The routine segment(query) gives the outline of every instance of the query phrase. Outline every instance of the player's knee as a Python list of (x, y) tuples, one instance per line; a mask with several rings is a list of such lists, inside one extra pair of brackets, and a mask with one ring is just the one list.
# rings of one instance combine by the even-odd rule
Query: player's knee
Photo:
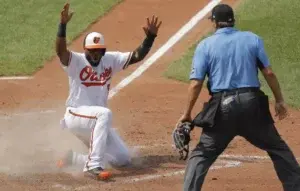
[(112, 113), (110, 109), (105, 108), (101, 108), (101, 112), (99, 112), (97, 117), (99, 117), (97, 118), (107, 122), (111, 122), (112, 120)]
[(106, 109), (105, 107), (103, 114), (107, 119), (111, 120), (112, 118), (112, 113), (110, 109)]

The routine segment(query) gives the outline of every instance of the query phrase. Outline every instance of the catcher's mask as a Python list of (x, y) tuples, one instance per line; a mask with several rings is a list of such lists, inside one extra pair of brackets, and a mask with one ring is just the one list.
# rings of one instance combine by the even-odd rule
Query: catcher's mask
[(190, 132), (193, 128), (193, 124), (189, 122), (185, 122), (180, 124), (175, 128), (172, 134), (174, 143), (176, 148), (179, 150), (180, 157), (179, 160), (186, 160), (189, 154), (189, 148), (190, 136)]

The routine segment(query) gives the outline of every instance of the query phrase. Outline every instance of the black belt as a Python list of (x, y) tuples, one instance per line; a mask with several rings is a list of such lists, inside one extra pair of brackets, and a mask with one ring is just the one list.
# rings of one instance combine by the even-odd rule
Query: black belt
[(240, 88), (229, 90), (223, 90), (219, 92), (213, 93), (212, 94), (213, 97), (224, 96), (228, 96), (238, 94), (253, 92), (259, 92), (260, 90), (260, 88), (256, 87), (249, 87), (245, 88)]

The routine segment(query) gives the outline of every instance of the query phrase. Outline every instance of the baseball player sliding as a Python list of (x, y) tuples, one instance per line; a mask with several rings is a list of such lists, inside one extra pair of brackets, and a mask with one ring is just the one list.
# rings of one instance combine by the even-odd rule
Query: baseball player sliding
[(107, 163), (118, 166), (124, 166), (131, 162), (129, 151), (125, 144), (112, 127), (112, 114), (111, 110), (107, 108), (107, 102), (112, 76), (130, 65), (143, 60), (150, 50), (155, 39), (162, 22), (158, 20), (158, 17), (153, 16), (152, 19), (147, 18), (147, 22), (146, 27), (143, 27), (146, 37), (140, 46), (132, 52), (128, 52), (106, 51), (106, 47), (103, 35), (97, 32), (91, 32), (85, 38), (83, 43), (84, 53), (80, 53), (68, 50), (66, 43), (66, 29), (67, 23), (71, 20), (73, 13), (69, 11), (70, 4), (66, 2), (61, 13), (61, 17), (56, 40), (56, 52), (63, 68), (67, 74), (69, 79), (69, 95), (66, 102), (66, 111), (61, 121), (61, 125), (68, 129), (89, 147), (89, 154), (87, 155), (76, 153), (71, 151), (62, 159), (58, 163), (59, 167), (77, 164), (83, 164), (84, 168), (83, 170), (84, 174), (99, 179), (106, 179), (110, 177), (110, 174), (104, 170)]

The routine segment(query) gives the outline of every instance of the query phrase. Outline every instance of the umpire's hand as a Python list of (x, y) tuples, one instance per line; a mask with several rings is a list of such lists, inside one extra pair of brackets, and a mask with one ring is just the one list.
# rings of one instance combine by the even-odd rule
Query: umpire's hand
[(281, 120), (287, 117), (288, 114), (287, 107), (284, 102), (276, 102), (275, 106), (275, 110), (276, 114), (275, 117), (276, 115), (279, 119), (280, 120)]
[(192, 122), (192, 119), (191, 114), (183, 114), (177, 122), (176, 125), (176, 127), (179, 127), (182, 123), (187, 122)]

